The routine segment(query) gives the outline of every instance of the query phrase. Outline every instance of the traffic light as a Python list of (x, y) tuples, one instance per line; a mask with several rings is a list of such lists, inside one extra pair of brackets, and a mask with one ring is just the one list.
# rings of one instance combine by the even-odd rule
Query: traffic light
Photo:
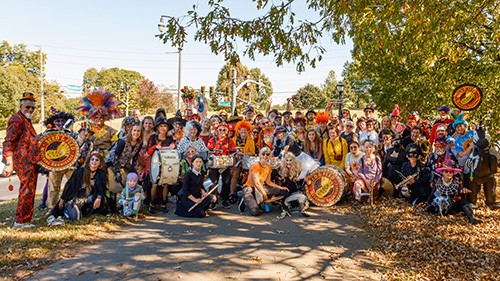
[(214, 99), (215, 97), (215, 91), (214, 86), (210, 86), (209, 89), (209, 95), (211, 99)]

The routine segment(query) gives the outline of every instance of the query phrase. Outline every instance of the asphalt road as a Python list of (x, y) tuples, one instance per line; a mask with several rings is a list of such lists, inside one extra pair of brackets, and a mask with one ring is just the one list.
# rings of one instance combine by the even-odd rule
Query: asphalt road
[[(11, 191), (8, 190), (9, 182), (8, 178), (4, 177), (0, 177), (0, 202), (8, 200), (15, 199), (18, 197), (19, 185), (19, 181), (18, 176), (14, 175), (12, 176), (11, 177), (13, 187), (14, 185), (14, 189), (15, 190)], [(47, 178), (44, 176), (39, 175), (38, 177), (37, 186), (37, 193), (41, 193), (43, 190)]]

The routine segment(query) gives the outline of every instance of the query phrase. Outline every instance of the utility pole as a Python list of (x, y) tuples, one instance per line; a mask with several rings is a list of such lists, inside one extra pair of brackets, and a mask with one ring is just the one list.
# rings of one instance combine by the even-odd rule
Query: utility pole
[(40, 57), (40, 75), (41, 101), (41, 121), (39, 121), (43, 124), (44, 119), (45, 121), (44, 104), (44, 96), (43, 69), (43, 61), (42, 46), (40, 45), (39, 53)]
[(233, 116), (235, 115), (236, 105), (236, 98), (237, 94), (236, 83), (236, 78), (237, 72), (235, 68), (233, 68), (232, 71), (232, 91), (231, 110), (231, 116)]

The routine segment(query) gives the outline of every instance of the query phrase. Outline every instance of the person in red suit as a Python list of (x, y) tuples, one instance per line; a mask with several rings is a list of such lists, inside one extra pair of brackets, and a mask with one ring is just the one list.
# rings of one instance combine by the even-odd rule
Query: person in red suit
[(20, 181), (18, 201), (13, 228), (31, 228), (35, 226), (30, 223), (33, 214), (37, 180), (37, 164), (40, 159), (40, 155), (38, 147), (38, 136), (32, 124), (31, 118), (35, 107), (35, 99), (33, 93), (24, 92), (19, 104), (19, 111), (9, 119), (5, 139), (3, 145), (3, 156), (6, 166), (3, 171), (6, 176), (10, 176), (15, 170)]

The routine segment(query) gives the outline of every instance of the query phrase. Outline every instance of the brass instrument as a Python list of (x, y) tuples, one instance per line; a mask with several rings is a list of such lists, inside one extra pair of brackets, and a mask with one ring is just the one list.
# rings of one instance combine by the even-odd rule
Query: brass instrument
[(404, 186), (406, 186), (411, 179), (415, 179), (418, 178), (419, 174), (418, 170), (416, 173), (415, 173), (406, 177), (401, 173), (399, 171), (395, 171), (403, 178), (403, 181), (402, 181), (395, 186), (395, 189), (399, 189)]

